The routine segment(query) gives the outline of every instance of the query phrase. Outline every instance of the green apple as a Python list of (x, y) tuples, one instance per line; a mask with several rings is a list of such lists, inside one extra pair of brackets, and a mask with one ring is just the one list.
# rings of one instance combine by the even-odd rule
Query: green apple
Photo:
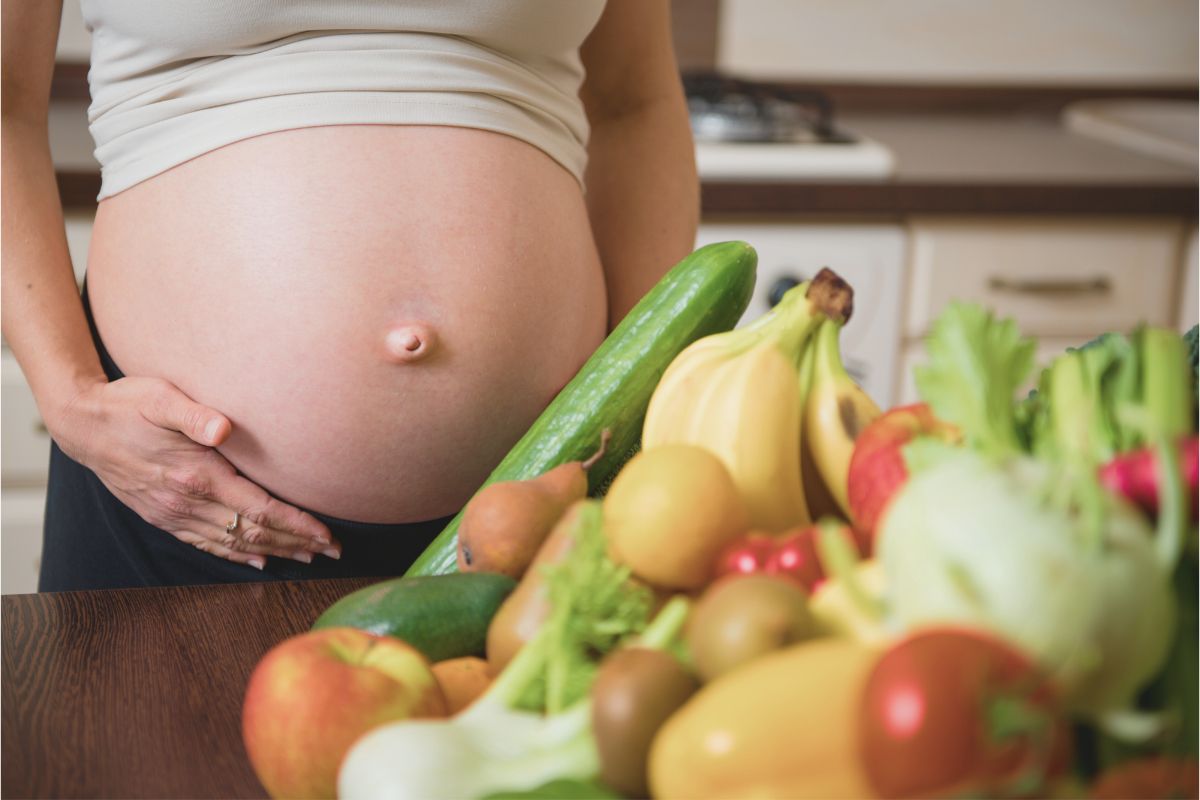
[(354, 628), (338, 627), (307, 632), (283, 641), (263, 657), (250, 677), (243, 708), (243, 738), (252, 766), (267, 791), (275, 798), (335, 798), (337, 773), (344, 754), (361, 735), (381, 724), (414, 717), (444, 716), (447, 712), (445, 698), (424, 654), (398, 638), (374, 635)]

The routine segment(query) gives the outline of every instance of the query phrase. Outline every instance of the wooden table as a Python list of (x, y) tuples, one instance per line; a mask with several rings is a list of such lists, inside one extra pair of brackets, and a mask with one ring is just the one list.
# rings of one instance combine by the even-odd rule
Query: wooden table
[(0, 790), (5, 798), (62, 797), (242, 798), (266, 796), (244, 753), (240, 724), (241, 704), (249, 676), (258, 659), (278, 641), (308, 628), (321, 611), (344, 594), (373, 582), (370, 578), (338, 580), (15, 595), (2, 597), (2, 667), (0, 692), (2, 768)]

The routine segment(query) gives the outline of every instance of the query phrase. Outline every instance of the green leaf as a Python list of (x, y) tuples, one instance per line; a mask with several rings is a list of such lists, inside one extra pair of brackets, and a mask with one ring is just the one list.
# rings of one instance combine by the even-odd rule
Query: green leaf
[(928, 365), (915, 368), (917, 389), (939, 418), (955, 424), (962, 430), (967, 445), (991, 455), (1007, 455), (1022, 450), (1014, 404), (1015, 395), (1033, 369), (1035, 341), (1021, 337), (1014, 320), (998, 320), (987, 310), (975, 304), (951, 303), (935, 323), (926, 344), (930, 359)]
[(630, 581), (630, 568), (615, 563), (607, 555), (607, 543), (604, 535), (601, 502), (594, 500), (584, 501), (575, 535), (575, 543), (565, 560), (546, 569), (545, 578), (551, 612), (545, 623), (544, 663), (538, 675), (521, 694), (518, 706), (523, 709), (558, 713), (569, 707), (588, 693), (601, 657), (616, 646), (623, 638), (640, 632), (649, 620), (653, 598), (649, 590)]

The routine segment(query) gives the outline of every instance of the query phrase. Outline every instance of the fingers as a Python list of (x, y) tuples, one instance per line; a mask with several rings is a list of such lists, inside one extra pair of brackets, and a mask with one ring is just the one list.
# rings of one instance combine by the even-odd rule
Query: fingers
[[(191, 545), (204, 552), (237, 563), (248, 565), (260, 570), (265, 568), (265, 557), (261, 554), (237, 551), (221, 543), (214, 538), (218, 535), (210, 528), (209, 537), (190, 531), (172, 531), (173, 535), (181, 541)], [(225, 531), (221, 529), (219, 535), (224, 535)]]
[(154, 400), (142, 411), (147, 420), (160, 427), (181, 432), (194, 442), (208, 446), (219, 446), (228, 436), (232, 429), (230, 421), (220, 413), (191, 399), (171, 384), (164, 382)]
[[(201, 468), (171, 470), (166, 476), (172, 491), (161, 503), (169, 508), (170, 524), (159, 526), (172, 532), (184, 530), (203, 534), (204, 539), (217, 543), (226, 551), (277, 556), (311, 564), (314, 552), (333, 559), (341, 558), (342, 546), (331, 537), (328, 528), (316, 518), (277, 500), (253, 483), (236, 474), (231, 465), (214, 452), (209, 464)], [(233, 522), (235, 512), (239, 519), (236, 528), (228, 531), (226, 526)], [(220, 462), (220, 468), (211, 467), (214, 461)]]
[[(213, 449), (207, 449), (159, 473), (156, 477), (165, 483), (153, 491), (155, 508), (147, 520), (169, 531), (186, 531), (224, 552), (256, 555), (276, 555), (311, 562), (311, 553), (319, 553), (335, 559), (340, 557), (341, 547), (324, 524), (314, 517), (273, 497), (255, 483), (239, 475), (231, 464)], [(196, 402), (170, 383), (162, 381), (155, 387), (142, 407), (142, 416), (153, 425), (182, 433), (196, 443), (211, 448), (226, 440), (232, 429), (232, 423), (221, 413)], [(236, 511), (242, 522), (236, 537), (223, 530)], [(233, 560), (249, 564), (243, 556)]]
[(211, 495), (213, 500), (240, 514), (244, 524), (262, 531), (264, 537), (286, 536), (288, 541), (296, 541), (302, 547), (337, 558), (340, 554), (340, 544), (334, 541), (328, 527), (314, 517), (271, 496), (257, 484), (235, 474), (219, 481)]
[(182, 510), (181, 524), (195, 518), (221, 529), (232, 520), (235, 512), (240, 516), (238, 537), (244, 544), (272, 554), (284, 552), (290, 557), (299, 552), (319, 553), (335, 559), (340, 557), (341, 545), (333, 539), (328, 527), (314, 517), (273, 497), (256, 484), (237, 474), (231, 465), (213, 450), (205, 462), (171, 470), (165, 475), (170, 487), (177, 495), (173, 502), (177, 510)]
[[(254, 523), (220, 503), (205, 501), (193, 508), (191, 524), (186, 526), (193, 532), (202, 532), (203, 537), (228, 550), (256, 555), (269, 555), (308, 563), (312, 562), (314, 553), (320, 553), (333, 547), (320, 544), (311, 539), (299, 537), (286, 532), (268, 529)], [(236, 518), (237, 524), (234, 528), (229, 527)]]

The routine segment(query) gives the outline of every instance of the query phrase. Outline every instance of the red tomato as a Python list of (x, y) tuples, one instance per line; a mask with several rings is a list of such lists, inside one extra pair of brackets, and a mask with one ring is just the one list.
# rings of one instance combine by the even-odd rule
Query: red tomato
[(782, 537), (776, 541), (775, 548), (768, 558), (764, 568), (766, 573), (789, 577), (800, 582), (810, 594), (826, 577), (816, 547), (817, 526), (808, 526)]
[(1064, 765), (1067, 749), (1066, 726), (1053, 688), (1026, 657), (998, 639), (967, 629), (944, 628), (920, 632), (894, 645), (878, 661), (867, 681), (860, 710), (860, 746), (864, 767), (875, 790), (883, 797), (925, 797), (949, 793), (1028, 794), (1041, 790), (1045, 778)]
[(752, 532), (735, 540), (718, 555), (714, 572), (714, 579), (729, 574), (753, 574), (763, 572), (768, 559), (775, 548), (775, 538), (765, 533)]
[(1200, 796), (1200, 780), (1197, 773), (1200, 767), (1195, 759), (1189, 758), (1158, 756), (1124, 763), (1110, 769), (1102, 774), (1090, 790), (1090, 797), (1096, 800), (1122, 800), (1126, 798), (1195, 798)]
[[(800, 584), (811, 594), (826, 577), (818, 553), (816, 544), (819, 528), (813, 524), (776, 535), (752, 532), (734, 541), (723, 550), (716, 561), (714, 579), (730, 574), (753, 574), (762, 573), (792, 580)], [(861, 556), (867, 556), (864, 537), (846, 526), (841, 529), (851, 540)]]

